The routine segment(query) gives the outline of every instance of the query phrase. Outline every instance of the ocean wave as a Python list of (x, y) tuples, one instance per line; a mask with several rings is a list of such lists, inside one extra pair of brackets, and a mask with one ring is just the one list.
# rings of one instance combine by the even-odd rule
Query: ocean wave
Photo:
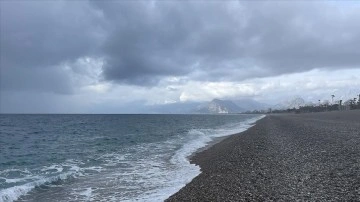
[(15, 186), (2, 190), (0, 190), (0, 194), (1, 198), (0, 197), (0, 202), (9, 202), (17, 200), (21, 196), (26, 194), (36, 187), (47, 184), (48, 183), (53, 183), (60, 180), (64, 180), (69, 178), (70, 177), (76, 177), (75, 174), (77, 173), (73, 172), (66, 172), (68, 173), (63, 173), (57, 176), (50, 177), (39, 179), (35, 181), (31, 182), (21, 185)]
[[(65, 180), (71, 178), (76, 178), (84, 175), (83, 171), (90, 170), (97, 170), (101, 169), (97, 167), (91, 168), (93, 167), (83, 169), (78, 166), (82, 163), (71, 159), (61, 164), (55, 164), (48, 166), (44, 166), (40, 169), (42, 176), (37, 174), (33, 173), (27, 169), (8, 169), (0, 172), (2, 176), (16, 175), (22, 177), (13, 178), (15, 177), (10, 178), (0, 177), (5, 180), (5, 183), (17, 183), (21, 182), (24, 184), (14, 186), (1, 190), (0, 191), (0, 202), (8, 202), (15, 201), (35, 188), (43, 185), (47, 185), (51, 186), (52, 183), (55, 183), (61, 180)], [(64, 172), (62, 171), (67, 170)]]
[(188, 157), (200, 149), (208, 145), (215, 138), (227, 136), (245, 131), (252, 126), (256, 121), (261, 119), (265, 117), (265, 115), (260, 116), (256, 117), (245, 120), (239, 123), (236, 123), (225, 125), (219, 128), (211, 129), (191, 129), (187, 134), (187, 139), (181, 148), (177, 150), (171, 158), (170, 162), (177, 168), (167, 173), (169, 181), (163, 182), (164, 186), (159, 189), (146, 192), (142, 194), (134, 199), (124, 201), (162, 201), (166, 199), (178, 191), (193, 179), (201, 173), (200, 166), (190, 163)]
[[(77, 201), (86, 201), (90, 200), (103, 201), (162, 201), (178, 191), (188, 183), (195, 177), (201, 173), (199, 166), (190, 163), (188, 157), (197, 151), (197, 150), (206, 146), (216, 138), (234, 134), (241, 132), (251, 127), (254, 122), (265, 116), (260, 116), (238, 122), (225, 125), (215, 128), (194, 128), (179, 132), (176, 136), (170, 136), (162, 141), (144, 142), (134, 145), (123, 146), (114, 152), (96, 154), (92, 156), (88, 156), (84, 159), (78, 160), (71, 159), (59, 164), (44, 166), (38, 170), (39, 172), (34, 174), (27, 170), (10, 170), (6, 172), (22, 172), (21, 176), (11, 179), (6, 182), (14, 182), (13, 186), (0, 191), (0, 202), (8, 202), (16, 200), (28, 193), (35, 188), (43, 185), (50, 186), (62, 186), (62, 183), (55, 183), (60, 180), (66, 180), (73, 177), (78, 179), (70, 183), (66, 183), (66, 196), (70, 196)], [(33, 177), (30, 182), (25, 178), (29, 175)], [(25, 183), (20, 186), (18, 182)]]

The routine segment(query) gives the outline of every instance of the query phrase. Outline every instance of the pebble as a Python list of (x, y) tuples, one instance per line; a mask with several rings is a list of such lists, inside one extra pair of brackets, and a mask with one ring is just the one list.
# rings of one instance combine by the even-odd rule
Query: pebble
[(202, 173), (183, 188), (165, 201), (325, 201), (335, 201), (339, 200), (346, 201), (360, 201), (360, 110), (351, 111), (299, 114), (282, 114), (268, 115), (257, 122), (255, 126), (242, 133), (233, 135), (208, 149), (198, 153), (191, 158), (191, 162), (201, 166)]

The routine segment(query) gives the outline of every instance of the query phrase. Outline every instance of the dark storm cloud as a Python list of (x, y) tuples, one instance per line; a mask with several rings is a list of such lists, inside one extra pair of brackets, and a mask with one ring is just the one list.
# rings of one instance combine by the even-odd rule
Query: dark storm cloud
[(256, 50), (250, 55), (266, 68), (270, 68), (273, 73), (286, 73), (302, 71), (317, 68), (344, 68), (359, 67), (360, 63), (359, 57), (360, 51), (356, 48), (360, 43), (360, 29), (356, 22), (360, 19), (359, 13), (349, 7), (346, 9), (321, 2), (319, 3), (305, 3), (297, 4), (293, 3), (287, 4), (266, 4), (265, 7), (254, 7), (248, 30), (254, 35), (259, 37), (259, 43), (255, 46), (250, 46)]
[[(110, 5), (105, 2), (96, 1), (95, 6), (103, 11), (107, 19), (114, 28), (109, 37), (104, 45), (104, 52), (107, 57), (104, 73), (107, 79), (128, 83), (143, 85), (155, 84), (163, 76), (172, 76), (187, 75), (197, 69), (206, 68), (209, 64), (216, 69), (216, 64), (224, 60), (224, 56), (228, 57), (235, 54), (232, 49), (239, 48), (230, 44), (233, 33), (227, 32), (230, 25), (223, 21), (227, 14), (222, 14), (218, 12), (217, 6), (224, 7), (227, 5), (215, 4), (206, 4), (194, 2), (158, 2), (151, 4), (139, 2), (127, 3), (118, 2)], [(215, 29), (221, 22), (226, 29)], [(212, 15), (211, 13), (217, 13), (221, 18)]]
[(152, 6), (150, 4), (142, 2), (113, 2), (109, 5), (107, 1), (102, 2), (96, 1), (94, 6), (102, 10), (111, 27), (112, 32), (102, 48), (106, 57), (106, 63), (104, 69), (105, 77), (110, 80), (115, 80), (127, 83), (133, 83), (143, 85), (153, 84), (158, 82), (159, 77), (171, 75), (184, 75), (190, 72), (189, 66), (195, 61), (188, 55), (185, 45), (187, 39), (190, 31), (196, 29), (196, 23), (186, 19), (186, 10), (184, 6), (177, 6), (172, 3), (169, 6), (166, 2)]
[(143, 85), (154, 83), (163, 76), (172, 76), (191, 75), (195, 70), (204, 72), (193, 79), (210, 80), (236, 80), (254, 77), (305, 71), (315, 68), (344, 68), (359, 67), (360, 61), (360, 53), (358, 48), (360, 44), (360, 29), (357, 24), (360, 19), (360, 15), (349, 7), (324, 2), (316, 3), (306, 2), (302, 3), (282, 2), (213, 2), (209, 3), (197, 2), (161, 2), (145, 3), (141, 2), (125, 3), (121, 2), (113, 3), (96, 1), (94, 6), (102, 11), (113, 28), (104, 46), (104, 52), (107, 57), (107, 62), (104, 68), (105, 78), (122, 82)]
[(103, 76), (106, 80), (138, 85), (154, 85), (167, 76), (187, 76), (192, 80), (227, 81), (238, 81), (243, 79), (304, 71), (316, 68), (358, 68), (360, 64), (360, 34), (358, 5), (343, 5), (339, 2), (305, 2), (301, 3), (285, 2), (265, 2), (229, 1), (223, 2), (177, 1), (60, 1), (1, 1), (1, 34), (0, 38), (1, 88), (14, 90), (35, 89), (60, 93), (69, 93), (73, 87), (68, 73), (60, 69), (59, 65), (86, 56), (104, 58)]
[(1, 89), (20, 90), (33, 89), (37, 90), (52, 91), (59, 93), (65, 93), (70, 92), (72, 87), (69, 81), (69, 75), (60, 69), (59, 65), (65, 62), (74, 60), (80, 57), (96, 53), (97, 44), (101, 38), (98, 27), (94, 26), (99, 22), (98, 17), (91, 7), (81, 2), (43, 1), (1, 1), (1, 33), (0, 37), (1, 75), (2, 73), (1, 85)]

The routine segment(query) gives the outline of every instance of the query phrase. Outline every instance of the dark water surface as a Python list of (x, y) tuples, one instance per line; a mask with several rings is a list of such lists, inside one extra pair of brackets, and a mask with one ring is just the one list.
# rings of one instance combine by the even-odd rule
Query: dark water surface
[(177, 191), (200, 172), (198, 167), (189, 163), (187, 157), (198, 149), (204, 146), (214, 138), (232, 134), (245, 130), (256, 120), (261, 116), (257, 115), (7, 115), (1, 114), (0, 119), (0, 201), (89, 201), (93, 200), (100, 201), (161, 201)]

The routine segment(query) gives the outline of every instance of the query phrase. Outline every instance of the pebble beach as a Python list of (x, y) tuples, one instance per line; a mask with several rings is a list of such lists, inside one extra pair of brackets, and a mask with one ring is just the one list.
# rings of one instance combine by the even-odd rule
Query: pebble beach
[(260, 120), (252, 127), (246, 131), (229, 137), (205, 150), (199, 152), (191, 157), (191, 162), (201, 167), (201, 173), (178, 192), (165, 201), (325, 201), (337, 201), (341, 200), (350, 201), (360, 201), (360, 110), (354, 111), (346, 111), (300, 114), (271, 114)]

